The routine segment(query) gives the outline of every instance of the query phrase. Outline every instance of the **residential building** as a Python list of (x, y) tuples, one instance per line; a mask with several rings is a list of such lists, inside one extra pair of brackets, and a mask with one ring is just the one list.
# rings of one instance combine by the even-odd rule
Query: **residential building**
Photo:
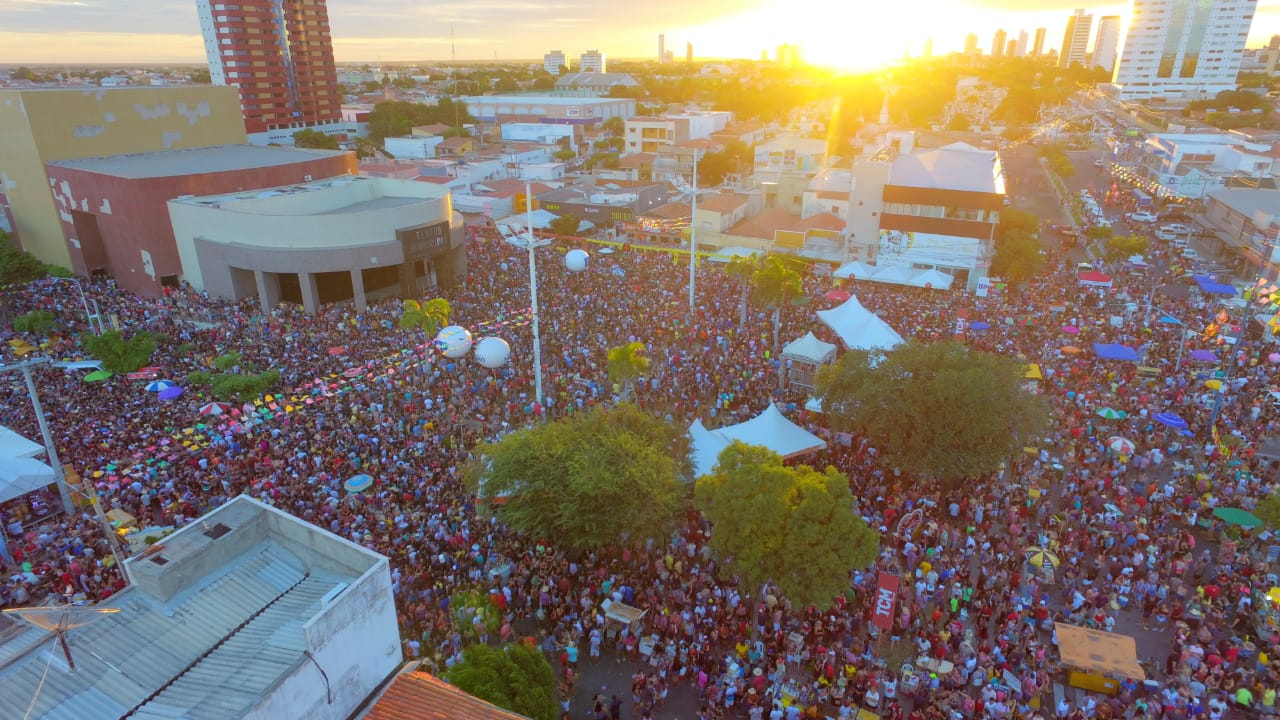
[(606, 55), (602, 52), (597, 50), (587, 50), (580, 54), (579, 72), (592, 72), (603, 73), (607, 71)]
[(658, 34), (658, 60), (660, 64), (666, 63), (665, 34)]
[(1270, 40), (1267, 46), (1268, 52), (1268, 57), (1265, 71), (1267, 75), (1272, 76), (1277, 75), (1277, 67), (1280, 66), (1280, 35), (1273, 35)]
[(1121, 17), (1113, 15), (1100, 18), (1094, 43), (1090, 65), (1095, 68), (1100, 68), (1110, 73), (1114, 69), (1120, 36)]
[(542, 123), (506, 123), (501, 126), (501, 139), (505, 141), (519, 141), (540, 143), (546, 145), (552, 145), (563, 146), (576, 151), (581, 135), (580, 126)]
[[(746, 194), (731, 191), (713, 194), (700, 198), (694, 211), (694, 222), (699, 232), (722, 233), (743, 221), (752, 213), (752, 197)], [(760, 211), (756, 206), (755, 211)]]
[(357, 716), (354, 720), (499, 720), (529, 720), (525, 716), (503, 709), (469, 694), (426, 672), (418, 670), (406, 670), (396, 677), (370, 708), (367, 714)]
[[(71, 268), (73, 252), (80, 240), (63, 232), (67, 211), (57, 207), (45, 166), (52, 161), (243, 143), (247, 140), (236, 90), (226, 87), (194, 86), (132, 86), (112, 89), (61, 88), (0, 91), (0, 213), (5, 215), (19, 245), (43, 261)], [(75, 198), (77, 209), (88, 210), (88, 199)]]
[(1016, 56), (1017, 40), (1011, 38), (1006, 43), (1004, 54), (1005, 57), (1012, 57)]
[(1020, 30), (1017, 39), (1014, 55), (1018, 57), (1025, 57), (1027, 53), (1029, 37), (1027, 31), (1023, 30)]
[(777, 46), (775, 53), (775, 62), (779, 65), (785, 67), (794, 67), (800, 65), (802, 62), (800, 46), (792, 44), (784, 44)]
[(627, 89), (639, 87), (639, 83), (632, 75), (624, 73), (575, 72), (562, 75), (556, 80), (555, 87), (556, 93), (560, 95), (583, 97), (610, 97), (615, 87)]
[(629, 98), (586, 98), (537, 95), (493, 95), (464, 97), (463, 101), (470, 114), (482, 123), (532, 122), (537, 123), (580, 125), (595, 125), (613, 117), (627, 119), (635, 115), (636, 100)]
[(342, 96), (338, 86), (325, 0), (239, 0), (234, 4), (215, 4), (214, 0), (196, 0), (212, 84), (236, 86), (240, 96), (246, 131), (251, 134), (280, 129), (295, 129), (339, 122)]
[(800, 216), (803, 208), (803, 196), (811, 180), (826, 164), (827, 145), (824, 140), (794, 136), (782, 136), (755, 146), (753, 184), (762, 190), (764, 208), (779, 207), (794, 215)]
[(980, 54), (978, 48), (978, 35), (971, 33), (966, 36), (964, 46), (963, 54), (967, 56), (977, 55)]
[(420, 135), (416, 133), (408, 137), (386, 137), (383, 142), (383, 148), (391, 157), (406, 159), (420, 159), (433, 158), (437, 156), (436, 148), (446, 139), (440, 135)]
[(657, 152), (662, 145), (671, 145), (690, 140), (707, 139), (714, 133), (724, 130), (733, 116), (727, 111), (688, 111), (683, 113), (632, 118), (626, 121), (626, 152)]
[(831, 262), (841, 262), (844, 258), (844, 237), (846, 221), (826, 212), (805, 218), (801, 218), (778, 207), (765, 209), (730, 227), (719, 235), (708, 238), (708, 243), (724, 247), (744, 247), (783, 252)]
[(1148, 136), (1138, 148), (1132, 163), (1138, 184), (1153, 196), (1197, 199), (1217, 190), (1236, 188), (1275, 188), (1280, 177), (1280, 143), (1250, 141), (1235, 133), (1195, 133), (1185, 134), (1163, 133)]
[(1001, 29), (997, 29), (994, 34), (992, 44), (991, 55), (994, 57), (1001, 57), (1004, 53), (1006, 44), (1007, 34), (1005, 30)]
[(853, 185), (853, 176), (851, 170), (828, 168), (823, 170), (811, 179), (803, 195), (801, 218), (807, 218), (821, 214), (830, 214), (840, 218), (847, 218), (850, 197)]
[(686, 63), (692, 63), (694, 58), (693, 44), (690, 42), (686, 42)]
[(1041, 27), (1036, 29), (1031, 51), (1031, 56), (1038, 58), (1044, 56), (1047, 28)]
[(699, 158), (710, 152), (720, 152), (724, 150), (724, 146), (721, 141), (714, 139), (696, 139), (658, 146), (655, 153), (656, 157), (654, 166), (661, 175), (677, 174), (687, 179), (692, 177), (695, 156)]
[(184, 718), (215, 717), (254, 720), (303, 717), (318, 720), (348, 720), (401, 664), (402, 651), (388, 558), (243, 494), (123, 562), (130, 585), (76, 617), (65, 636), (24, 620), (6, 629), (5, 661), (0, 670), (0, 696), (20, 700), (28, 715), (47, 720), (82, 720), (88, 717)]
[(1069, 68), (1074, 62), (1084, 65), (1087, 59), (1086, 53), (1090, 37), (1093, 16), (1078, 8), (1068, 19), (1062, 46), (1059, 52), (1058, 66), (1062, 68)]
[(562, 68), (568, 68), (568, 63), (566, 55), (562, 50), (552, 50), (544, 54), (543, 61), (543, 66), (546, 71), (554, 76), (560, 74)]
[(849, 206), (847, 253), (848, 259), (874, 263), (877, 267), (904, 263), (916, 271), (933, 268), (951, 274), (974, 290), (979, 278), (987, 276), (1000, 214), (1004, 206), (1005, 186), (999, 155), (995, 151), (978, 149), (964, 143), (954, 143), (941, 148), (897, 155), (886, 153), (856, 164)]
[(578, 185), (554, 189), (536, 196), (536, 207), (560, 215), (570, 214), (580, 219), (589, 221), (602, 230), (613, 230), (658, 206), (667, 193), (665, 183), (613, 189), (606, 186)]
[(1266, 264), (1274, 265), (1280, 262), (1280, 191), (1273, 189), (1234, 188), (1214, 191), (1207, 194), (1203, 212), (1199, 219), (1218, 243), (1214, 250), (1225, 252), (1240, 275), (1250, 277)]
[(266, 309), (284, 302), (299, 304), (312, 314), (324, 303), (353, 301), (357, 308), (364, 308), (370, 297), (420, 297), (436, 288), (451, 288), (465, 277), (466, 260), (461, 216), (452, 210), (449, 188), (441, 184), (386, 178), (346, 176), (259, 191), (175, 198), (167, 203), (185, 279), (194, 289), (233, 301), (256, 296)]
[(1246, 42), (1258, 0), (1216, 0), (1194, 3), (1183, 0), (1144, 0), (1134, 4), (1133, 14), (1111, 85), (1105, 90), (1121, 101), (1155, 101), (1178, 104), (1196, 100), (1213, 98), (1220, 92), (1234, 89)]

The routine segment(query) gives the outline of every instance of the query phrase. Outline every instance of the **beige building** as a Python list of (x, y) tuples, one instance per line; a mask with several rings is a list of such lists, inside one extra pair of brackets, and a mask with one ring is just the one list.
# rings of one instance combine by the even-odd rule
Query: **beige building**
[(238, 94), (234, 87), (186, 86), (139, 87), (13, 90), (0, 90), (0, 212), (7, 213), (19, 244), (45, 262), (71, 267), (70, 252), (45, 166), (54, 161), (132, 153), (247, 143)]

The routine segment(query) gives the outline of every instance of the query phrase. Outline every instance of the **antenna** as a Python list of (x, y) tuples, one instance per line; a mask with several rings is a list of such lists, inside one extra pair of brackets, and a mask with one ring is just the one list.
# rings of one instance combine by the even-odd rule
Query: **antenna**
[(82, 627), (97, 621), (103, 615), (120, 613), (120, 608), (94, 607), (83, 607), (68, 605), (10, 608), (4, 609), (0, 612), (17, 615), (27, 621), (46, 630), (53, 632), (60, 644), (69, 667), (70, 672), (75, 672), (75, 664), (66, 639), (67, 632), (72, 629)]

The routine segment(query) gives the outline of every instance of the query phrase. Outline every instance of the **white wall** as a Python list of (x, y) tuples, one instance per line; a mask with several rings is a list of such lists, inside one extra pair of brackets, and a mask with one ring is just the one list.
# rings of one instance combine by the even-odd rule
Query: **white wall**
[(570, 148), (576, 150), (576, 144), (573, 126), (538, 123), (508, 123), (501, 126), (501, 138), (506, 141), (524, 141), (554, 144), (563, 138), (568, 139)]
[(441, 144), (445, 138), (439, 136), (430, 136), (426, 137), (389, 137), (384, 140), (384, 149), (396, 158), (408, 158), (425, 159), (435, 157), (435, 147)]

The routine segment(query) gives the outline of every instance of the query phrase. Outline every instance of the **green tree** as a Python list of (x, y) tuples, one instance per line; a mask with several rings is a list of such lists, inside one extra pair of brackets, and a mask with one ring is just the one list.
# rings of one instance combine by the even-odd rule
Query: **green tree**
[(607, 368), (610, 381), (620, 386), (623, 401), (629, 401), (636, 378), (644, 376), (650, 369), (650, 359), (644, 355), (645, 347), (643, 343), (637, 342), (631, 342), (622, 346), (611, 348), (607, 355)]
[(548, 226), (548, 230), (555, 235), (566, 236), (573, 236), (577, 235), (581, 222), (574, 214), (565, 214), (552, 219)]
[(752, 276), (752, 282), (755, 289), (755, 299), (763, 306), (773, 310), (773, 354), (778, 355), (780, 344), (781, 315), (783, 307), (802, 297), (803, 287), (801, 276), (789, 266), (783, 258), (777, 255), (768, 255)]
[(752, 285), (752, 279), (759, 266), (758, 258), (754, 255), (736, 255), (730, 259), (725, 269), (727, 274), (737, 280), (740, 289), (739, 308), (739, 322), (738, 327), (740, 331), (745, 327), (746, 321), (749, 292)]
[(736, 441), (722, 451), (712, 473), (697, 479), (694, 503), (711, 525), (710, 545), (730, 573), (737, 576), (749, 594), (771, 582), (795, 605), (828, 608), (836, 596), (849, 589), (851, 570), (869, 567), (879, 552), (879, 536), (855, 512), (855, 504), (847, 478), (830, 466), (822, 473), (808, 466), (787, 467), (775, 452)]
[(339, 144), (337, 138), (319, 131), (311, 129), (303, 129), (296, 131), (293, 135), (295, 147), (302, 148), (328, 149), (335, 150), (339, 150)]
[(1038, 239), (1039, 218), (1028, 212), (1010, 209), (1002, 212), (996, 239), (996, 254), (992, 261), (992, 273), (1014, 283), (1020, 283), (1035, 275), (1043, 268), (1045, 261), (1041, 244)]
[(444, 672), (444, 679), (465, 692), (499, 707), (535, 720), (556, 720), (559, 716), (559, 705), (556, 699), (554, 672), (539, 648), (521, 644), (510, 644), (500, 647), (477, 644), (464, 650), (462, 662)]
[(0, 285), (11, 284), (20, 284), (43, 278), (49, 274), (47, 266), (40, 261), (33, 255), (20, 249), (14, 245), (10, 236), (5, 231), (0, 231)]
[(134, 372), (144, 366), (156, 349), (157, 343), (156, 336), (147, 332), (136, 332), (126, 340), (119, 330), (111, 330), (99, 335), (82, 335), (81, 342), (86, 350), (93, 356), (102, 361), (103, 368), (118, 374)]
[(563, 148), (553, 153), (553, 157), (557, 160), (564, 162), (571, 160), (577, 157), (577, 153), (573, 150), (567, 148)]
[(33, 310), (22, 315), (14, 320), (13, 327), (17, 332), (30, 333), (37, 335), (45, 335), (56, 326), (56, 318), (53, 313), (43, 310)]
[(410, 299), (404, 301), (404, 306), (399, 322), (399, 326), (404, 329), (419, 328), (429, 337), (433, 337), (439, 332), (440, 328), (447, 324), (451, 315), (451, 306), (447, 300), (440, 298), (436, 298), (423, 303)]
[(878, 450), (884, 463), (925, 478), (936, 479), (950, 487), (992, 471), (1049, 426), (1050, 412), (1045, 399), (1024, 389), (1025, 365), (1009, 357), (973, 350), (956, 341), (929, 343), (912, 340), (889, 353), (858, 351), (845, 352), (834, 365), (819, 369), (815, 394), (823, 399), (823, 408), (834, 430), (863, 433)]
[(1280, 529), (1280, 494), (1272, 492), (1260, 501), (1252, 512), (1261, 519), (1265, 527), (1273, 531)]
[(597, 548), (618, 541), (664, 540), (680, 514), (685, 483), (693, 479), (689, 437), (684, 431), (627, 403), (614, 408), (600, 407), (506, 435), (498, 441), (482, 445), (475, 453), (480, 460), (469, 467), (466, 475), (479, 496), (486, 499), (504, 498), (498, 512), (510, 527), (537, 538), (556, 538), (560, 544), (579, 549)]
[(221, 400), (244, 402), (264, 394), (278, 385), (280, 381), (280, 373), (274, 369), (256, 373), (230, 373), (226, 372), (213, 375), (210, 385), (211, 391), (214, 397)]
[(621, 137), (625, 135), (625, 122), (622, 117), (615, 116), (607, 119), (602, 123), (602, 128), (615, 137)]
[(197, 68), (190, 72), (189, 77), (192, 84), (203, 85), (207, 85), (211, 83), (211, 76), (210, 71), (206, 68)]
[(1135, 255), (1146, 255), (1149, 243), (1148, 238), (1135, 234), (1130, 235), (1114, 235), (1107, 241), (1105, 256), (1108, 261), (1115, 261), (1124, 260)]

